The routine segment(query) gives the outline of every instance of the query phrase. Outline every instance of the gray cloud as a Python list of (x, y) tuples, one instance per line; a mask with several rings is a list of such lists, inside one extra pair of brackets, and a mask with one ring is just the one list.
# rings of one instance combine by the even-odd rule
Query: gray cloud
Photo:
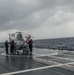
[[(27, 30), (36, 28), (41, 26), (43, 23), (48, 21), (48, 19), (50, 23), (49, 24), (51, 25), (58, 25), (56, 24), (60, 25), (64, 23), (64, 21), (68, 19), (66, 17), (66, 19), (63, 17), (62, 19), (60, 18), (62, 16), (57, 15), (59, 16), (59, 18), (56, 17), (55, 20), (53, 16), (56, 15), (56, 11), (58, 14), (59, 10), (60, 10), (68, 12), (73, 12), (73, 7), (74, 7), (73, 3), (74, 5), (74, 0), (30, 0), (32, 1), (28, 0), (0, 0), (0, 29), (1, 31), (4, 30), (14, 29), (19, 30), (25, 30), (23, 29)], [(53, 24), (53, 20), (54, 20), (54, 24)]]
[[(2, 11), (0, 12), (0, 26), (2, 26), (2, 28), (4, 28), (4, 29), (6, 28), (7, 29), (7, 28), (14, 27), (15, 26), (17, 27), (17, 26), (19, 26), (19, 25), (17, 25), (19, 21), (20, 22), (19, 24), (21, 23), (22, 26), (22, 24), (21, 21), (23, 20), (23, 21), (29, 16), (33, 13), (43, 8), (42, 7), (41, 4), (38, 3), (37, 4), (35, 3), (36, 5), (34, 5), (32, 4), (30, 5), (28, 4), (27, 5), (25, 3), (21, 3), (18, 0), (11, 0), (11, 1), (10, 0), (7, 0), (5, 1), (5, 0), (3, 0), (0, 2), (0, 10)], [(37, 5), (39, 5), (38, 8)], [(9, 25), (6, 25), (9, 24)], [(4, 28), (5, 25), (5, 28)], [(14, 24), (14, 23), (16, 23)], [(14, 24), (14, 25), (13, 25)], [(15, 24), (16, 24), (16, 25)], [(16, 26), (17, 25), (17, 26)]]

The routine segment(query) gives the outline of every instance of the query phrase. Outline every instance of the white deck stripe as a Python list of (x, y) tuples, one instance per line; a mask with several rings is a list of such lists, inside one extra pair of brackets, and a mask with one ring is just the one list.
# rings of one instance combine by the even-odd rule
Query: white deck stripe
[[(33, 56), (39, 57), (42, 56), (49, 56), (54, 55), (58, 55), (58, 53), (57, 52), (47, 55), (43, 54), (39, 54), (35, 52), (33, 52)], [(1, 55), (8, 56), (19, 57), (31, 57), (29, 56), (19, 55), (15, 54), (17, 55), (8, 55), (4, 52), (5, 53), (1, 53)]]
[(63, 58), (54, 56), (49, 56), (51, 57), (61, 59), (67, 60), (74, 61), (74, 59), (67, 58)]
[(18, 54), (14, 55), (8, 55), (4, 53), (0, 54), (6, 56), (8, 56), (19, 57), (32, 57), (32, 55), (26, 56), (28, 55), (24, 56), (26, 55), (16, 55)]
[(67, 65), (72, 64), (74, 64), (74, 62), (70, 62), (72, 63), (61, 64), (48, 66), (36, 68), (25, 70), (24, 70), (13, 72), (1, 74), (0, 75), (10, 75), (22, 73), (29, 72), (33, 71), (46, 69), (56, 67)]

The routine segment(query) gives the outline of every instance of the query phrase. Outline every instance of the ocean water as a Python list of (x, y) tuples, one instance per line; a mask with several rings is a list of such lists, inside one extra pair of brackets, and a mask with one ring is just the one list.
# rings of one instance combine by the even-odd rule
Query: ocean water
[[(67, 38), (63, 38), (49, 39), (45, 39), (37, 40), (33, 40), (33, 47), (40, 48), (46, 48), (53, 49), (57, 49), (61, 50), (59, 49), (64, 50), (74, 50), (74, 37), (71, 37)], [(4, 47), (4, 42), (0, 42), (0, 47)]]
[(49, 39), (44, 39), (38, 40), (34, 40), (33, 46), (35, 47), (42, 48), (47, 48), (56, 49), (69, 50), (74, 50), (74, 37), (71, 37), (67, 38), (63, 38)]

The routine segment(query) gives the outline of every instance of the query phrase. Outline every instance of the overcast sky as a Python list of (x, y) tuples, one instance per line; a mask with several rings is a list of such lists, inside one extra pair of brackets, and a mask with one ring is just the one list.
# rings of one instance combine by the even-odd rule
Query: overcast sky
[(40, 39), (53, 38), (68, 37), (74, 37), (74, 0), (0, 0), (0, 41), (6, 41), (4, 40), (8, 39), (8, 34), (11, 33), (18, 31), (22, 31), (29, 34), (33, 35), (35, 37), (32, 39)]

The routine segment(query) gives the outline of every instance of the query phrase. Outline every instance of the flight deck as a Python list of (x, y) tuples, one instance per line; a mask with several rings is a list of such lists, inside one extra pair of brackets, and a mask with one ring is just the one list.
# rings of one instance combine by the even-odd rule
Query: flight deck
[(5, 49), (1, 48), (0, 49), (0, 75), (74, 75), (74, 51), (70, 51), (64, 50), (63, 51), (61, 50), (45, 49), (34, 48), (33, 51), (33, 53), (32, 54), (24, 55), (22, 53), (18, 55), (14, 55), (8, 54), (8, 56), (5, 52)]

